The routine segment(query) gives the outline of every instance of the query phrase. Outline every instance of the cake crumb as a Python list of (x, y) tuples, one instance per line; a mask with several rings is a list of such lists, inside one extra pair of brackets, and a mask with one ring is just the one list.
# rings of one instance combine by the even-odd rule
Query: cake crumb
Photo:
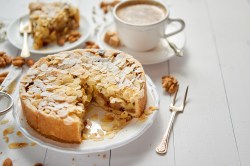
[(23, 137), (23, 134), (19, 131), (17, 131), (16, 134), (18, 137)]
[(113, 47), (117, 47), (116, 48), (120, 46), (120, 40), (118, 36), (117, 32), (113, 31), (108, 31), (105, 33), (104, 40), (108, 45), (109, 45)]
[(153, 106), (149, 106), (148, 108), (144, 110), (144, 114), (148, 116), (149, 115), (153, 113), (153, 111), (157, 110), (160, 108)]
[(15, 130), (14, 126), (10, 126), (3, 131), (3, 136), (8, 136), (6, 135), (10, 134), (14, 133), (14, 128)]
[(120, 43), (120, 39), (119, 39), (118, 35), (115, 35), (111, 37), (109, 41), (109, 44), (114, 47), (119, 47)]
[(36, 164), (33, 165), (35, 166), (42, 166), (44, 165), (40, 163), (36, 163)]
[(75, 158), (72, 158), (73, 166), (76, 166), (76, 163)]
[(17, 82), (15, 81), (14, 81), (8, 86), (8, 90), (5, 92), (8, 93), (10, 96), (10, 94), (14, 94), (13, 93), (16, 89)]
[(91, 116), (91, 120), (97, 120), (98, 118), (98, 114), (96, 114), (98, 113), (94, 114)]
[(147, 116), (143, 113), (138, 119), (139, 121), (144, 122), (147, 118)]
[(28, 143), (22, 142), (18, 143), (12, 143), (8, 145), (9, 149), (20, 149), (25, 147), (28, 146)]
[(90, 49), (99, 49), (100, 48), (95, 42), (91, 41), (87, 41), (86, 43), (85, 41), (85, 47), (83, 48)]
[(6, 124), (10, 121), (7, 119), (3, 119), (5, 120), (1, 120), (0, 123), (2, 125)]
[(31, 142), (30, 145), (31, 146), (35, 146), (38, 145), (34, 142)]
[(9, 141), (9, 137), (8, 136), (4, 136), (3, 138), (7, 144)]
[(114, 34), (115, 36), (115, 32), (114, 31), (110, 31), (110, 30), (106, 32), (104, 37), (104, 41), (107, 43), (108, 43), (110, 39)]
[(114, 6), (120, 2), (120, 0), (116, 0), (110, 1), (104, 0), (102, 1), (101, 1), (99, 5), (102, 10), (104, 14), (107, 14)]

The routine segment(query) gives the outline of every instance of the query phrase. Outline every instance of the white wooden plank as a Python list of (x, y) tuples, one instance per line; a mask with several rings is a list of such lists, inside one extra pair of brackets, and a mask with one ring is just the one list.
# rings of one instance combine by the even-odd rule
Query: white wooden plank
[[(12, 115), (12, 111), (10, 111), (6, 116), (4, 119), (10, 121), (6, 124), (2, 125), (0, 125), (0, 131), (1, 135), (0, 148), (0, 163), (2, 164), (3, 161), (7, 158), (13, 159), (12, 160), (14, 165), (33, 165), (37, 163), (43, 163), (45, 154), (45, 148), (43, 148), (37, 145), (33, 146), (30, 145), (31, 141), (24, 137), (19, 137), (15, 134), (18, 130), (17, 126), (16, 126)], [(19, 53), (18, 49), (17, 49), (11, 45), (7, 40), (6, 42), (4, 42), (0, 43), (0, 50), (5, 52), (9, 55), (13, 57), (17, 55)], [(29, 145), (30, 146), (20, 149), (9, 149), (8, 145), (11, 143), (15, 143), (18, 142), (28, 143)], [(15, 130), (13, 134), (8, 135), (9, 140), (8, 144), (3, 138), (3, 131), (10, 126), (14, 126)], [(7, 71), (8, 71), (10, 67), (6, 67), (8, 68), (4, 68), (0, 69), (0, 72)]]
[(11, 45), (8, 41), (3, 41), (5, 42), (1, 42), (0, 45), (0, 51), (6, 52), (8, 55), (12, 56), (16, 56), (18, 49)]
[[(9, 122), (5, 125), (0, 125), (0, 133), (4, 133), (2, 131), (10, 126), (14, 126), (15, 128), (15, 133), (8, 135), (9, 141), (7, 144), (3, 139), (3, 134), (1, 134), (0, 149), (0, 163), (1, 163), (7, 158), (11, 158), (13, 161), (14, 165), (33, 165), (37, 163), (43, 163), (45, 155), (46, 150), (38, 145), (34, 146), (30, 146), (31, 141), (24, 137), (19, 138), (16, 134), (17, 130), (17, 126), (15, 126), (14, 120), (12, 115), (12, 111), (10, 111), (6, 116), (4, 120), (9, 120)], [(24, 1), (17, 1), (20, 2), (15, 1), (11, 1), (5, 2), (1, 1), (0, 9), (0, 19), (6, 23), (8, 24), (6, 26), (21, 13), (27, 11), (23, 8), (19, 6), (25, 5), (21, 3)], [(11, 44), (8, 41), (0, 43), (0, 50), (5, 52), (9, 55), (13, 57), (17, 55), (18, 53), (18, 49), (17, 49), (11, 45)], [(9, 149), (8, 146), (10, 143), (14, 143), (17, 142), (24, 142), (29, 144), (29, 146), (21, 149)], [(7, 71), (9, 70), (9, 66), (8, 68), (0, 69), (0, 72)], [(10, 9), (17, 7), (17, 11), (16, 9), (15, 12), (10, 12)]]
[[(190, 0), (186, 1), (177, 1), (173, 6), (176, 12), (183, 13), (182, 15), (187, 24), (186, 32), (187, 36), (186, 53), (184, 57), (173, 59), (170, 63), (170, 72), (177, 77), (180, 82), (182, 94), (186, 85), (190, 84), (190, 89), (188, 97), (188, 103), (184, 113), (177, 118), (174, 128), (174, 142), (176, 161), (176, 165), (180, 166), (189, 165), (217, 166), (226, 165), (240, 165), (240, 160), (238, 156), (236, 144), (227, 103), (227, 97), (224, 90), (223, 80), (221, 76), (220, 64), (219, 64), (217, 55), (216, 46), (213, 39), (213, 32), (211, 28), (208, 12), (205, 1)], [(218, 1), (214, 1), (214, 5)]]
[(155, 153), (155, 148), (159, 143), (167, 127), (167, 124), (170, 117), (170, 113), (168, 110), (168, 106), (170, 103), (170, 99), (169, 95), (164, 92), (161, 87), (161, 77), (164, 75), (168, 75), (168, 62), (164, 62), (156, 65), (144, 66), (145, 71), (151, 78), (157, 87), (157, 91), (161, 100), (160, 103), (160, 110), (158, 113), (156, 120), (150, 128), (140, 137), (136, 140), (130, 143), (123, 147), (116, 149), (112, 150), (111, 159), (111, 165), (114, 166), (118, 165), (125, 166), (129, 165), (133, 166), (144, 165), (142, 166), (157, 165), (162, 165), (175, 166), (175, 153), (173, 145), (173, 133), (171, 136), (169, 144), (168, 151), (167, 155), (161, 156)]
[(12, 0), (1, 0), (0, 11), (0, 19), (14, 20), (15, 19), (25, 14), (27, 14), (29, 13), (28, 9), (28, 5), (27, 4), (32, 0), (24, 0), (20, 1)]
[[(0, 125), (0, 140), (1, 138), (0, 145), (0, 165), (6, 158), (10, 158), (13, 162), (14, 165), (33, 165), (37, 163), (43, 163), (46, 150), (46, 149), (39, 146), (40, 145), (31, 146), (31, 141), (24, 137), (18, 137), (16, 133), (18, 130), (17, 126), (15, 126), (15, 123), (12, 115), (12, 111), (10, 111), (3, 120), (9, 120), (8, 124)], [(7, 144), (3, 138), (3, 130), (10, 127), (10, 126), (14, 126), (15, 130), (13, 134), (9, 134), (8, 137), (9, 137), (9, 141)], [(26, 147), (19, 149), (11, 149), (7, 146), (12, 143), (18, 143), (17, 142), (26, 143), (30, 144)]]
[(58, 165), (63, 166), (70, 166), (68, 165), (77, 166), (109, 166), (109, 157), (110, 151), (97, 153), (83, 155), (79, 154), (69, 154), (61, 153), (50, 150), (48, 150), (46, 156), (45, 163), (43, 164), (50, 166)]
[[(242, 1), (232, 0), (228, 1), (222, 0), (215, 5), (215, 3), (208, 1), (207, 2), (214, 32), (214, 39), (217, 45), (217, 49), (221, 65), (222, 73), (224, 79), (225, 89), (227, 96), (228, 101), (234, 129), (235, 133), (235, 138), (237, 142), (239, 154), (241, 161), (241, 166), (246, 166), (250, 164), (250, 160), (249, 156), (250, 152), (250, 143), (249, 145), (250, 133), (249, 128), (250, 124), (249, 117), (250, 115), (248, 107), (249, 107), (249, 97), (250, 89), (249, 85), (250, 83), (249, 74), (250, 68), (249, 64), (250, 58), (249, 56), (250, 52), (250, 43), (249, 45), (250, 37), (250, 5), (249, 1)], [(223, 6), (223, 12), (221, 10), (220, 6)], [(223, 13), (218, 15), (217, 13)]]
[[(146, 72), (150, 75), (156, 84), (161, 97), (161, 110), (158, 115), (158, 121), (142, 136), (137, 140), (131, 143), (126, 146), (112, 151), (111, 165), (152, 165), (213, 165), (239, 165), (239, 159), (243, 165), (249, 165), (249, 159), (250, 149), (248, 141), (250, 136), (248, 127), (249, 125), (247, 107), (249, 87), (248, 68), (250, 38), (249, 31), (249, 4), (244, 0), (239, 1), (233, 0), (227, 1), (223, 0), (219, 1), (207, 1), (207, 7), (205, 1), (193, 0), (182, 1), (178, 0), (171, 0), (167, 2), (172, 8), (172, 13), (185, 19), (187, 23), (187, 42), (186, 57), (171, 60), (170, 65), (170, 72), (178, 78), (183, 86), (190, 84), (189, 102), (183, 115), (178, 116), (174, 128), (174, 133), (171, 138), (169, 150), (167, 156), (159, 156), (154, 153), (154, 149), (163, 133), (169, 118), (170, 112), (164, 110), (169, 104), (169, 97), (162, 93), (160, 76), (167, 74), (167, 63), (145, 67)], [(57, 165), (59, 161), (73, 166), (74, 162), (78, 165), (107, 165), (109, 152), (105, 152), (107, 158), (103, 159), (101, 154), (86, 155), (71, 155), (48, 151), (47, 156), (45, 161), (47, 165)], [(3, 153), (0, 157), (0, 163), (6, 157), (12, 156), (15, 165), (31, 165), (37, 162), (43, 162), (44, 154), (45, 149), (38, 147), (30, 147), (20, 150), (7, 150), (7, 145), (0, 142), (0, 152), (3, 148)], [(28, 1), (21, 1), (7, 0), (9, 1), (2, 0), (0, 7), (0, 18), (8, 18), (13, 19), (27, 12), (26, 8)], [(98, 1), (81, 1), (79, 6), (83, 14), (90, 15), (91, 6)], [(11, 54), (17, 51), (9, 44), (0, 44), (0, 48), (6, 48), (7, 52)], [(233, 126), (235, 133), (236, 139), (239, 150), (240, 160), (238, 157), (236, 145), (233, 132)], [(220, 72), (220, 63), (225, 84), (226, 94), (225, 93), (223, 83)], [(209, 11), (213, 25), (212, 31), (211, 27), (207, 8)], [(231, 112), (233, 125), (232, 127), (229, 111)], [(215, 35), (216, 43), (213, 38), (213, 30)], [(0, 125), (0, 133), (4, 129)], [(15, 11), (10, 14), (9, 9)], [(227, 98), (229, 103), (229, 110), (227, 103)], [(37, 155), (33, 157), (35, 150)], [(10, 139), (16, 140), (15, 136)], [(246, 93), (241, 96), (242, 92)], [(219, 63), (217, 56), (219, 56)]]
[[(96, 153), (87, 155), (80, 155), (66, 154), (60, 153), (50, 150), (48, 150), (46, 155), (45, 164), (48, 165), (96, 165), (109, 165), (109, 157), (110, 151), (100, 153)], [(92, 6), (95, 6), (97, 11), (100, 12), (99, 5), (100, 0), (90, 1), (75, 0), (72, 2), (73, 1), (69, 1), (79, 8), (81, 14), (86, 17), (89, 21), (92, 27), (94, 26), (93, 22), (91, 20), (92, 10)], [(94, 37), (93, 35), (92, 38)]]

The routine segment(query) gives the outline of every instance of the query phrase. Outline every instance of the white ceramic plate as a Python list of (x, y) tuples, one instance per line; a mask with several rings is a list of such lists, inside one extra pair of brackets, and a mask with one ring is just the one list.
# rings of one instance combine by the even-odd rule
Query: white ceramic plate
[[(106, 151), (112, 149), (123, 146), (134, 140), (144, 133), (153, 123), (156, 116), (158, 110), (153, 111), (153, 113), (147, 117), (146, 121), (142, 122), (137, 119), (133, 119), (132, 121), (116, 134), (114, 138), (110, 139), (106, 138), (102, 141), (85, 140), (80, 144), (76, 144), (62, 143), (54, 141), (43, 136), (39, 134), (27, 124), (21, 106), (19, 99), (18, 104), (14, 106), (13, 115), (17, 125), (22, 133), (29, 139), (44, 147), (57, 151), (69, 153), (73, 153), (82, 154), (98, 152)], [(147, 92), (148, 96), (146, 109), (150, 106), (154, 106), (159, 107), (159, 98), (155, 86), (149, 77), (147, 75)], [(91, 131), (101, 127), (96, 123), (92, 124)]]
[[(88, 38), (90, 31), (90, 26), (88, 21), (85, 17), (81, 16), (80, 21), (80, 25), (79, 29), (78, 29), (82, 36), (75, 42), (71, 43), (67, 42), (63, 45), (65, 46), (60, 46), (55, 43), (52, 43), (45, 47), (44, 47), (39, 50), (35, 50), (33, 47), (33, 39), (30, 34), (28, 38), (28, 45), (31, 53), (38, 54), (50, 54), (57, 53), (62, 51), (69, 50), (75, 48), (84, 42)], [(10, 42), (16, 47), (20, 49), (22, 49), (23, 37), (19, 32), (19, 27), (21, 19), (24, 23), (24, 24), (28, 22), (29, 20), (29, 15), (25, 15), (17, 19), (9, 25), (7, 32), (7, 37)]]
[[(130, 49), (123, 45), (117, 48), (113, 48), (113, 47), (105, 43), (103, 39), (105, 34), (108, 30), (115, 31), (116, 31), (115, 23), (111, 22), (103, 26), (98, 33), (97, 37), (98, 41), (98, 45), (103, 49), (117, 49), (125, 52), (131, 55), (138, 60), (141, 64), (146, 65), (154, 64), (158, 63), (163, 62), (175, 56), (175, 55), (174, 51), (170, 48), (167, 42), (163, 39), (161, 41), (156, 48), (153, 49), (145, 52), (140, 52), (134, 51)], [(183, 49), (185, 44), (186, 36), (185, 38), (185, 34), (182, 30), (182, 32), (168, 38), (168, 40), (176, 44), (176, 45), (179, 49)], [(177, 25), (173, 24), (169, 24), (166, 32), (171, 32), (177, 29)]]

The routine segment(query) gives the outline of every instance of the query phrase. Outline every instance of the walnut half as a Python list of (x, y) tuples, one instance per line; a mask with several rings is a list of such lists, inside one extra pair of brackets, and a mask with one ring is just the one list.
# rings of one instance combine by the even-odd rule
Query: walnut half
[(177, 79), (172, 76), (168, 75), (170, 76), (163, 76), (162, 79), (162, 87), (165, 88), (166, 91), (170, 94), (174, 94), (178, 88), (179, 85)]

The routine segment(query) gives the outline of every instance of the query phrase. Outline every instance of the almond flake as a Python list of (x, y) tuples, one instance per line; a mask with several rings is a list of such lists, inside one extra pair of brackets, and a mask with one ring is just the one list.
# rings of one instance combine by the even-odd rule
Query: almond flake
[(10, 126), (3, 131), (3, 136), (7, 136), (9, 134), (13, 134), (14, 132), (14, 128), (15, 130), (14, 126)]
[(68, 115), (68, 111), (64, 109), (60, 110), (58, 110), (57, 113), (59, 117), (64, 118)]
[(104, 139), (104, 137), (96, 137), (98, 138), (94, 138), (93, 141), (103, 141)]
[(5, 136), (3, 138), (7, 144), (9, 141), (9, 137)]
[(23, 142), (17, 143), (19, 142), (16, 143), (12, 143), (7, 146), (11, 149), (18, 149), (23, 148), (28, 146), (28, 143)]
[(108, 132), (110, 133), (106, 134), (106, 137), (109, 139), (111, 139), (115, 137), (115, 132)]
[(7, 119), (2, 120), (0, 121), (0, 125), (3, 125), (8, 123), (10, 121)]
[(55, 94), (51, 96), (55, 101), (65, 101), (67, 99), (65, 97), (58, 95)]
[(35, 146), (38, 145), (34, 142), (31, 142), (30, 145), (31, 146)]
[(104, 136), (104, 131), (100, 129), (97, 129), (97, 133), (101, 136)]
[(48, 65), (44, 63), (44, 64), (41, 65), (40, 68), (41, 71), (46, 72), (48, 68)]

